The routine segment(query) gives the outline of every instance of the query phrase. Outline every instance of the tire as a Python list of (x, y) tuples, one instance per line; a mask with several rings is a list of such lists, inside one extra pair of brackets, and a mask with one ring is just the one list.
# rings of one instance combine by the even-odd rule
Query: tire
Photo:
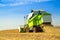
[(36, 32), (36, 27), (33, 27), (33, 32)]
[(29, 27), (26, 27), (26, 32), (29, 32)]
[(43, 32), (43, 25), (38, 25), (37, 29), (38, 31), (39, 32)]

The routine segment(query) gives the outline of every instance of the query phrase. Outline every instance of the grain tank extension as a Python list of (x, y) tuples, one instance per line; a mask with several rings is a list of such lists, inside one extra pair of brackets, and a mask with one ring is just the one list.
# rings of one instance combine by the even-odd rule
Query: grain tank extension
[[(31, 10), (31, 14), (30, 12), (25, 18), (26, 20), (24, 26), (24, 27), (23, 29), (22, 27), (23, 31), (27, 32), (32, 31), (34, 32), (43, 31), (44, 24), (45, 25), (51, 25), (52, 17), (51, 19), (51, 14), (47, 13), (46, 11), (38, 10)], [(21, 29), (21, 31), (22, 31), (22, 30)]]

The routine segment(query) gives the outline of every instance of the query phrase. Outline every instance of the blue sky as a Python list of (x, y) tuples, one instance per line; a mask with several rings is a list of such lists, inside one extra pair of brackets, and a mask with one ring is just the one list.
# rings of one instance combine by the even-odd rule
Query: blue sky
[(28, 12), (29, 14), (32, 9), (36, 10), (39, 9), (44, 10), (52, 14), (52, 24), (56, 26), (60, 26), (60, 1), (56, 0), (27, 0), (29, 1), (25, 0), (0, 0), (0, 30), (3, 29), (14, 29), (18, 27), (19, 25), (23, 25), (24, 23), (24, 16), (28, 14)]

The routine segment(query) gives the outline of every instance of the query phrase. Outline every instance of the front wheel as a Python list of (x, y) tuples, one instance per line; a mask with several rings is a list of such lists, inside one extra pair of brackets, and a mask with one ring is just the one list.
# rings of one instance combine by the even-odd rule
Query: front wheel
[(26, 27), (26, 32), (29, 32), (29, 27)]
[(33, 32), (36, 32), (36, 27), (33, 27)]

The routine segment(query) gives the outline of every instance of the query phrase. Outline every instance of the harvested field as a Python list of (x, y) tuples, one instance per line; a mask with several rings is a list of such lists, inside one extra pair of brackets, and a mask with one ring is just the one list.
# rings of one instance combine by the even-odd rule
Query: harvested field
[(60, 40), (60, 28), (58, 27), (45, 27), (44, 30), (44, 32), (32, 33), (34, 32), (30, 33), (19, 33), (17, 28), (16, 31), (15, 29), (13, 30), (8, 30), (0, 31), (0, 40)]

